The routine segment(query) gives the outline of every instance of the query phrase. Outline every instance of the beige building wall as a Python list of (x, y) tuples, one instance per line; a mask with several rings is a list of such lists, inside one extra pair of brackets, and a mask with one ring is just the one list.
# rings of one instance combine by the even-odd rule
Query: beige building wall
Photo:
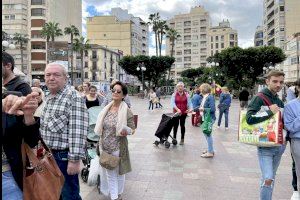
[[(28, 0), (2, 0), (2, 31), (4, 31), (12, 38), (15, 33), (20, 33), (24, 35), (28, 34)], [(25, 45), (24, 44), (23, 59), (23, 69), (21, 66), (21, 57), (20, 46), (16, 44), (16, 48), (12, 50), (7, 48), (6, 52), (10, 54), (14, 57), (15, 63), (15, 67), (22, 71), (26, 74), (28, 74), (28, 48), (29, 44)], [(12, 39), (9, 43), (13, 43)]]
[(132, 22), (130, 20), (126, 21), (120, 21), (114, 16), (98, 16), (94, 17), (91, 17), (87, 19), (87, 37), (90, 41), (93, 44), (97, 44), (111, 48), (115, 49), (119, 49), (123, 51), (125, 56), (126, 55), (131, 55), (131, 26)]
[[(203, 7), (200, 6), (191, 8), (190, 14), (183, 14), (175, 15), (172, 19), (168, 20), (169, 27), (177, 30), (181, 37), (175, 42), (174, 51), (174, 56), (176, 60), (174, 65), (171, 70), (171, 77), (176, 81), (181, 77), (180, 73), (184, 70), (191, 68), (196, 68), (202, 66), (206, 66), (206, 59), (209, 55), (208, 50), (208, 35), (210, 24), (210, 19), (209, 14)], [(166, 54), (170, 56), (171, 47), (170, 42), (167, 38), (166, 45)]]
[(227, 19), (227, 21), (219, 22), (219, 26), (213, 27), (212, 26), (209, 30), (208, 36), (209, 34), (208, 41), (208, 48), (209, 56), (213, 56), (216, 53), (218, 53), (225, 49), (229, 47), (233, 47), (238, 46), (238, 35), (236, 30), (233, 30), (230, 26), (230, 24)]
[(298, 0), (285, 0), (285, 19), (286, 33), (286, 37), (290, 37), (294, 34), (298, 32), (300, 32), (300, 1)]
[(285, 61), (284, 60), (283, 70), (285, 74), (285, 82), (295, 82), (296, 80), (300, 78), (300, 59), (299, 61), (300, 55), (300, 32), (297, 33), (287, 39), (285, 51), (285, 53), (287, 57)]

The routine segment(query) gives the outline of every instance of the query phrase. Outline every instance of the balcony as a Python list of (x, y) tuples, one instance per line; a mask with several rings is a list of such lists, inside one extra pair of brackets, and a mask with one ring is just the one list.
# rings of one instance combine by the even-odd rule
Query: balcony
[(45, 0), (31, 0), (31, 5), (45, 5)]

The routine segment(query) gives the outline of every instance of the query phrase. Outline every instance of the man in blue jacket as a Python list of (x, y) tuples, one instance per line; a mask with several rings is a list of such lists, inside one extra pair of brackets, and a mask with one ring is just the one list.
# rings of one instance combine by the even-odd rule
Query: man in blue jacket
[[(297, 96), (299, 97), (291, 101), (285, 106), (284, 115), (284, 123), (285, 127), (289, 132), (289, 136), (291, 140), (291, 152), (295, 162), (296, 171), (298, 183), (298, 188), (300, 188), (300, 182), (299, 184), (300, 176), (300, 96)], [(299, 192), (294, 192), (292, 199), (300, 199)], [(299, 78), (296, 82), (296, 86), (299, 92), (300, 90), (300, 80)]]

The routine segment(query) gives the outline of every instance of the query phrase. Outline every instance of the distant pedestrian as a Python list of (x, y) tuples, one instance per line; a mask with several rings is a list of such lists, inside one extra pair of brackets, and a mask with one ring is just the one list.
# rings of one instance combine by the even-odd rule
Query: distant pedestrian
[(89, 87), (92, 85), (88, 82), (85, 82), (82, 84), (83, 88), (83, 94), (86, 95), (89, 93)]
[(175, 117), (174, 121), (173, 134), (174, 139), (176, 139), (178, 127), (180, 123), (181, 131), (181, 139), (179, 144), (182, 145), (184, 145), (185, 130), (185, 123), (187, 115), (190, 112), (192, 112), (193, 107), (188, 93), (186, 91), (185, 93), (184, 83), (182, 82), (178, 82), (176, 86), (176, 92), (172, 94), (171, 101), (171, 105), (173, 109), (173, 113), (177, 113), (180, 115), (176, 117)]
[(41, 87), (41, 83), (39, 79), (33, 79), (32, 82), (32, 87), (35, 87), (40, 88)]
[(97, 87), (93, 85), (91, 85), (89, 89), (89, 92), (84, 98), (87, 108), (88, 109), (95, 106), (101, 106), (102, 102), (103, 104), (104, 99), (103, 97), (97, 94)]
[(84, 101), (77, 91), (71, 89), (69, 85), (67, 85), (67, 73), (64, 66), (56, 63), (51, 63), (46, 66), (45, 73), (45, 81), (50, 93), (46, 98), (45, 106), (40, 119), (41, 124), (40, 129), (42, 137), (47, 145), (51, 150), (54, 157), (59, 167), (65, 178), (65, 182), (61, 194), (62, 199), (81, 199), (80, 194), (80, 188), (78, 176), (80, 172), (80, 166), (81, 160), (85, 158), (85, 148), (89, 122), (87, 109)]
[(200, 117), (200, 110), (199, 112), (200, 104), (201, 102), (203, 97), (201, 93), (200, 94), (200, 90), (199, 87), (195, 87), (194, 92), (194, 94), (192, 98), (191, 97), (191, 101), (193, 105), (193, 113), (191, 118), (192, 124), (192, 126), (198, 126), (199, 123), (202, 123), (198, 121)]
[(225, 130), (228, 130), (228, 125), (229, 109), (231, 105), (231, 95), (227, 87), (223, 87), (222, 89), (222, 93), (220, 95), (220, 99), (218, 107), (219, 111), (218, 126), (219, 129), (221, 124), (223, 114), (225, 114)]
[(163, 107), (161, 103), (160, 104), (161, 96), (161, 91), (160, 87), (158, 87), (155, 92), (158, 99), (158, 102), (156, 104), (156, 108), (162, 108)]
[[(267, 77), (266, 82), (267, 87), (260, 91), (260, 95), (262, 95), (269, 100), (272, 105), (267, 106), (265, 102), (261, 97), (257, 95), (253, 97), (248, 107), (246, 118), (247, 123), (250, 125), (256, 124), (264, 121), (270, 118), (275, 114), (279, 112), (284, 106), (283, 102), (279, 99), (277, 93), (282, 89), (284, 82), (284, 73), (276, 70), (272, 70), (265, 76)], [(280, 163), (281, 158), (286, 146), (284, 143), (283, 145), (274, 147), (257, 147), (258, 154), (258, 158), (262, 176), (261, 175), (260, 200), (271, 200), (273, 191), (276, 172)]]
[(248, 104), (249, 95), (250, 95), (247, 89), (243, 87), (242, 90), (239, 95), (240, 106), (242, 110), (246, 108), (247, 108)]
[[(209, 84), (205, 83), (200, 86), (200, 90), (203, 96), (200, 106), (199, 110), (202, 117), (202, 120), (205, 120), (204, 117), (207, 112), (209, 112), (211, 119), (211, 125), (212, 127), (216, 119), (215, 112), (215, 101), (214, 96), (215, 95), (211, 94), (212, 90), (212, 88)], [(210, 135), (204, 134), (207, 142), (208, 148), (207, 150), (203, 151), (201, 157), (204, 158), (210, 158), (214, 157), (215, 154), (213, 146), (213, 141), (212, 132)]]
[(149, 106), (148, 110), (150, 110), (150, 107), (152, 111), (153, 110), (153, 106), (155, 102), (157, 97), (155, 91), (154, 93), (153, 89), (150, 89), (148, 96), (149, 102)]

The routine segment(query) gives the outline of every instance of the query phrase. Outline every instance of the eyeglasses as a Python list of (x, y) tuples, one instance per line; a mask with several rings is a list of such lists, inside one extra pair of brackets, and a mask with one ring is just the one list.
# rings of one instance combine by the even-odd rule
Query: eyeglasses
[(112, 91), (111, 89), (112, 93), (116, 93), (121, 94), (123, 92), (119, 90), (112, 89)]

